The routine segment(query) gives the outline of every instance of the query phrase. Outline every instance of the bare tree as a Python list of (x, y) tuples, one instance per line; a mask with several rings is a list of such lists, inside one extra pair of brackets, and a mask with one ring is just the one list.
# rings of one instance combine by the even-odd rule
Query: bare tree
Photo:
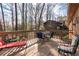
[(25, 28), (24, 23), (24, 3), (22, 3), (22, 27), (24, 31), (24, 26)]
[(54, 17), (54, 12), (53, 11), (55, 10), (53, 10), (56, 5), (56, 3), (53, 4), (49, 3), (48, 2), (47, 7), (46, 18), (46, 20), (52, 20)]
[(12, 20), (12, 28), (14, 31), (14, 15), (13, 8), (13, 4), (11, 4), (11, 8)]
[(40, 3), (38, 4), (36, 4), (36, 8), (35, 15), (35, 29), (37, 29), (37, 16), (39, 12), (39, 9)]
[(3, 31), (2, 24), (0, 20), (0, 31)]
[(45, 5), (45, 3), (43, 3), (43, 4), (40, 15), (39, 19), (38, 23), (39, 21), (38, 27), (38, 31), (40, 28), (40, 24), (43, 12), (44, 7)]
[(52, 6), (51, 3), (48, 3), (47, 6), (47, 11), (46, 20), (51, 20), (51, 12), (52, 14), (51, 9), (52, 11), (51, 6)]
[(2, 3), (0, 3), (0, 5), (2, 13), (3, 22), (4, 28), (4, 32), (5, 30), (5, 22), (4, 15)]
[(25, 9), (25, 28), (27, 31), (27, 4), (26, 2)]
[(47, 3), (47, 11), (46, 16), (46, 20), (48, 20), (48, 13), (49, 7)]
[(15, 3), (15, 22), (16, 26), (15, 24), (15, 30), (18, 30), (18, 22), (17, 11), (17, 3)]
[(29, 12), (30, 16), (29, 14), (30, 20), (29, 18), (30, 22), (30, 26), (31, 24), (30, 29), (33, 30), (33, 19), (34, 21), (33, 17), (34, 18), (33, 14), (34, 16), (33, 10), (33, 6), (31, 2), (29, 5)]

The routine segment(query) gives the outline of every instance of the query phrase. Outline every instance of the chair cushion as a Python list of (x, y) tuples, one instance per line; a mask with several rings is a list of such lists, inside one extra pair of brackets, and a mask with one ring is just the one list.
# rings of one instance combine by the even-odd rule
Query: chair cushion
[(73, 50), (73, 47), (68, 47), (62, 46), (58, 46), (58, 49), (64, 52), (70, 52), (70, 54)]
[(73, 35), (72, 38), (71, 46), (75, 46), (77, 43), (79, 38), (78, 37)]

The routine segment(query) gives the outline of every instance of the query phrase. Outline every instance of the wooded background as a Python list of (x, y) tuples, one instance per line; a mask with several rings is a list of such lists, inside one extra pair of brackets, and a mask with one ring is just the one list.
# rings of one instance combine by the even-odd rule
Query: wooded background
[[(57, 21), (63, 23), (64, 23), (65, 19), (66, 21), (67, 15), (67, 4), (64, 4), (60, 3), (62, 4), (52, 3), (35, 3), (37, 4), (29, 3), (2, 3), (4, 4), (0, 3), (0, 31), (10, 31), (25, 30), (43, 30), (44, 28), (43, 23), (48, 20), (52, 20)], [(54, 12), (57, 7), (58, 7), (58, 12), (58, 14), (57, 14)], [(64, 11), (65, 8), (66, 11)], [(57, 6), (61, 6), (59, 7)]]

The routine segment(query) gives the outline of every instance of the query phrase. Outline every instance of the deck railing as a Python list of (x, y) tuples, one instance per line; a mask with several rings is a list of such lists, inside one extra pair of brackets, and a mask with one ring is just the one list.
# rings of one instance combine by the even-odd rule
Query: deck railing
[[(11, 34), (12, 35), (22, 34), (23, 36), (26, 37), (27, 39), (26, 39), (27, 41), (31, 41), (31, 40), (36, 38), (36, 34), (37, 32), (45, 32), (46, 30), (31, 30), (31, 31), (14, 31), (14, 32), (0, 32), (0, 37), (2, 37), (4, 39), (7, 34)], [(1, 51), (0, 51), (0, 55), (14, 55), (19, 52), (25, 49), (26, 50), (26, 48), (30, 47), (31, 46), (37, 43), (38, 41), (36, 40), (36, 41), (34, 41), (34, 42), (32, 41), (32, 42), (28, 42), (27, 44), (29, 44), (28, 46), (26, 45), (26, 46), (20, 46), (20, 47), (12, 47), (12, 48), (9, 48), (9, 49), (7, 48), (7, 50), (9, 50), (9, 53), (6, 54), (5, 52), (7, 51), (5, 51), (1, 53)], [(61, 30), (49, 30), (50, 32), (55, 32), (59, 34), (60, 38), (62, 38), (63, 34), (64, 31)], [(11, 49), (12, 51), (10, 51)], [(12, 50), (12, 49), (14, 49)], [(13, 50), (15, 50), (13, 51)], [(4, 53), (2, 54), (2, 53)], [(5, 49), (4, 49), (5, 50)], [(11, 52), (11, 53), (10, 53)]]

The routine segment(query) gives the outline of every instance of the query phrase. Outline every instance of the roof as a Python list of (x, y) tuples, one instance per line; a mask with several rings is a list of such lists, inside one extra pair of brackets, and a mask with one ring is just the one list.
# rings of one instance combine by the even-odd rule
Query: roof
[(49, 20), (45, 22), (44, 25), (45, 29), (49, 30), (50, 29), (56, 29), (57, 27), (58, 26), (62, 24), (62, 23), (52, 20)]

